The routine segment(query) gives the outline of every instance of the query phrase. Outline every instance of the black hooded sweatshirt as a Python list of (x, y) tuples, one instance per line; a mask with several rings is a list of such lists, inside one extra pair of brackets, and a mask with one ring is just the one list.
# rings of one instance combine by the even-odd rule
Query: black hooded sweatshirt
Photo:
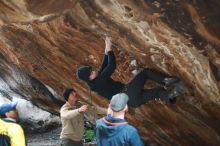
[(87, 84), (92, 91), (94, 91), (100, 95), (108, 99), (109, 100), (111, 100), (112, 96), (118, 93), (122, 92), (122, 90), (124, 86), (124, 84), (118, 81), (114, 81), (111, 77), (111, 76), (114, 72), (116, 68), (116, 63), (115, 56), (113, 51), (109, 51), (104, 57), (101, 68), (100, 69), (97, 74), (97, 76), (95, 79), (87, 81)]

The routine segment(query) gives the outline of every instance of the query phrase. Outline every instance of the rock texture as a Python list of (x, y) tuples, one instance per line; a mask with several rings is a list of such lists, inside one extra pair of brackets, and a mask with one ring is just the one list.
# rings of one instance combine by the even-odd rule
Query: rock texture
[[(220, 141), (220, 128), (219, 124), (220, 120), (220, 94), (219, 90), (220, 72), (220, 49), (219, 10), (220, 2), (217, 0), (201, 1), (197, 0), (192, 1), (184, 0), (138, 0), (46, 0), (1, 0), (0, 5), (0, 73), (1, 80), (8, 85), (7, 86), (20, 94), (25, 98), (42, 108), (56, 114), (63, 102), (62, 97), (62, 91), (65, 87), (70, 86), (76, 88), (81, 99), (90, 103), (91, 101), (88, 89), (85, 85), (76, 78), (75, 73), (76, 68), (85, 64), (91, 64), (96, 69), (101, 62), (104, 49), (104, 43), (103, 39), (105, 35), (112, 36), (118, 64), (117, 69), (113, 76), (114, 79), (127, 83), (132, 75), (132, 70), (141, 67), (150, 67), (164, 72), (170, 75), (177, 76), (182, 80), (185, 88), (185, 94), (180, 97), (175, 105), (171, 106), (155, 102), (148, 103), (136, 109), (131, 109), (130, 113), (127, 117), (128, 121), (137, 127), (145, 143), (151, 145), (179, 145), (183, 146), (190, 145), (219, 145)], [(106, 107), (109, 102), (92, 92), (93, 103)], [(135, 59), (137, 63), (137, 68), (133, 67), (132, 63)]]

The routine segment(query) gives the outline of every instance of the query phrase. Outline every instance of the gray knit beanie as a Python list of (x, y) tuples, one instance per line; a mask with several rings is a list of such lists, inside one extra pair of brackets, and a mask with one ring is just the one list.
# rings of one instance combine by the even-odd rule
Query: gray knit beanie
[(111, 100), (110, 102), (110, 106), (111, 108), (114, 112), (118, 112), (123, 110), (127, 104), (129, 98), (127, 94), (123, 93), (119, 93), (115, 95), (114, 95)]

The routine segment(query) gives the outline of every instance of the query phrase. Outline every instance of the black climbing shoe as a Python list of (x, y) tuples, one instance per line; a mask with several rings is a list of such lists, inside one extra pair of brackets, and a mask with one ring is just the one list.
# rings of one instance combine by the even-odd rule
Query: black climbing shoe
[(181, 80), (176, 77), (172, 77), (170, 78), (165, 78), (163, 81), (165, 87), (167, 87), (175, 83), (177, 83)]
[(157, 98), (156, 96), (155, 101), (161, 101), (165, 103), (169, 103), (170, 101), (169, 100), (171, 99), (168, 98), (169, 96), (166, 90), (162, 89), (158, 92)]
[(169, 103), (173, 104), (177, 103), (176, 102), (177, 97), (173, 97), (175, 98), (169, 99)]
[(182, 94), (182, 83), (180, 82), (176, 82), (178, 83), (174, 83), (175, 87), (173, 89), (168, 95), (168, 96), (170, 103), (175, 103), (176, 102), (176, 98)]

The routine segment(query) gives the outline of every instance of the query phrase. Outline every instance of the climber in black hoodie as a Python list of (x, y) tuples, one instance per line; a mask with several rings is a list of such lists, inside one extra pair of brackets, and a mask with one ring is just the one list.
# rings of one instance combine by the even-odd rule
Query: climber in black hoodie
[(165, 74), (152, 69), (145, 68), (140, 71), (126, 84), (124, 84), (118, 81), (112, 80), (111, 76), (114, 72), (116, 68), (116, 63), (115, 56), (112, 50), (111, 45), (111, 38), (106, 36), (105, 43), (106, 44), (105, 51), (105, 55), (100, 70), (97, 72), (93, 70), (91, 66), (83, 66), (77, 69), (76, 73), (79, 79), (85, 81), (91, 90), (108, 99), (111, 100), (112, 96), (118, 93), (126, 93), (129, 97), (128, 106), (137, 107), (151, 100), (160, 98), (163, 101), (171, 103), (174, 101), (177, 96), (181, 93), (174, 87), (170, 93), (162, 87), (158, 87), (151, 89), (144, 89), (145, 82), (149, 79), (154, 81), (166, 87), (171, 85), (180, 81), (177, 77), (170, 77)]

